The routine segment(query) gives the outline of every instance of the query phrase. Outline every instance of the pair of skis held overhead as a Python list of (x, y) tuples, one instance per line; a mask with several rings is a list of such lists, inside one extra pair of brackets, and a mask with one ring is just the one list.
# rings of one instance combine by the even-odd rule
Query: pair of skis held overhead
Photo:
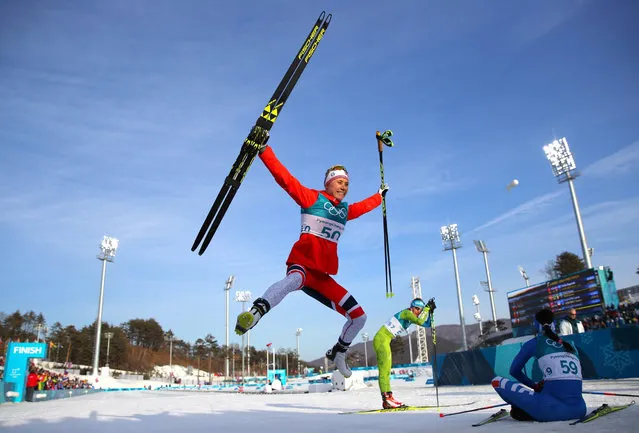
[[(199, 248), (198, 254), (202, 255), (209, 245), (240, 186), (259, 151), (260, 147), (268, 141), (270, 131), (277, 119), (296, 84), (325, 34), (332, 18), (332, 14), (327, 14), (323, 11), (319, 16), (275, 91), (243, 143), (239, 154), (223, 184), (193, 243), (191, 250), (195, 251)], [(392, 280), (390, 266), (390, 254), (389, 249), (385, 194), (382, 198), (382, 205), (384, 236), (386, 287), (386, 297), (392, 297)], [(381, 182), (384, 186), (383, 153), (383, 146), (394, 146), (391, 139), (392, 131), (388, 130), (382, 133), (376, 131), (380, 162)]]

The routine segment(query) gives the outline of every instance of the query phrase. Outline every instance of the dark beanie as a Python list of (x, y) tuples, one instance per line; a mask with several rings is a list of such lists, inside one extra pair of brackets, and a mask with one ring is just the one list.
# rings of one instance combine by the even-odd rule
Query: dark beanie
[(549, 324), (553, 323), (554, 319), (554, 313), (549, 309), (546, 308), (539, 311), (535, 314), (535, 318), (537, 322), (543, 325), (544, 324)]

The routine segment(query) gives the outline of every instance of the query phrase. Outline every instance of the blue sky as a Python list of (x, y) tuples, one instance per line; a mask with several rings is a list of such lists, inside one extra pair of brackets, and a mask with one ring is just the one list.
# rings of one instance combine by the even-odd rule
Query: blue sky
[[(365, 330), (372, 336), (387, 318), (409, 303), (411, 276), (420, 276), (424, 298), (437, 297), (439, 324), (459, 322), (451, 253), (442, 251), (439, 227), (457, 222), (465, 246), (458, 252), (466, 323), (474, 323), (471, 296), (478, 293), (484, 318), (491, 317), (488, 296), (478, 283), (485, 278), (482, 258), (471, 241), (480, 238), (488, 244), (498, 317), (508, 317), (506, 293), (524, 285), (516, 266), (524, 265), (533, 282), (543, 280), (543, 264), (564, 250), (582, 254), (567, 186), (557, 183), (541, 148), (556, 137), (567, 137), (582, 175), (575, 183), (594, 265), (611, 265), (619, 288), (637, 283), (639, 192), (639, 79), (637, 3), (633, 1), (449, 1), (353, 2), (327, 1), (311, 3), (285, 0), (247, 4), (199, 1), (7, 2), (0, 3), (0, 273), (1, 311), (41, 310), (50, 321), (83, 326), (95, 321), (100, 281), (99, 243), (104, 234), (121, 239), (115, 263), (108, 266), (103, 320), (116, 324), (135, 317), (154, 318), (181, 338), (192, 341), (210, 332), (224, 343), (224, 281), (235, 274), (234, 290), (250, 290), (255, 297), (284, 275), (286, 257), (299, 232), (299, 209), (275, 183), (259, 160), (253, 165), (208, 251), (200, 258), (189, 248), (246, 135), (320, 11), (325, 9), (335, 15), (326, 35), (271, 132), (270, 143), (281, 160), (308, 187), (321, 188), (325, 168), (338, 162), (347, 166), (352, 180), (347, 201), (358, 201), (377, 190), (380, 176), (374, 131), (393, 129), (396, 146), (385, 153), (391, 255), (395, 298), (385, 298), (381, 209), (350, 222), (340, 244), (340, 271), (336, 279), (354, 294), (369, 316)], [(317, 358), (334, 343), (344, 320), (302, 293), (292, 293), (251, 333), (254, 346), (295, 347), (295, 328), (302, 327), (302, 358)], [(242, 307), (231, 301), (232, 322)], [(520, 185), (507, 193), (506, 185), (515, 177)]]

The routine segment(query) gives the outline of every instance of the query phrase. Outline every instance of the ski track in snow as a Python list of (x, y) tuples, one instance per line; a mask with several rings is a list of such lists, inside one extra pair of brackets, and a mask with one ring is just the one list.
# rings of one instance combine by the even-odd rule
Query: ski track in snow
[[(519, 432), (639, 432), (639, 406), (634, 406), (586, 424), (570, 426), (568, 421), (545, 423), (518, 422), (508, 418), (480, 427), (471, 426), (499, 410), (498, 408), (440, 418), (437, 409), (415, 412), (384, 413), (360, 415), (340, 415), (341, 412), (380, 408), (381, 400), (376, 382), (370, 382), (366, 388), (357, 390), (302, 394), (231, 394), (212, 391), (159, 391), (107, 392), (72, 398), (36, 403), (0, 404), (0, 431), (10, 433), (67, 433), (82, 432), (95, 433), (118, 432), (215, 432), (232, 431), (265, 433), (298, 432), (323, 432), (335, 430), (350, 432), (394, 431), (422, 433), (447, 431), (506, 432), (514, 428)], [(475, 401), (472, 405), (440, 408), (444, 414), (503, 402), (489, 385), (475, 386), (439, 387), (439, 400), (442, 405), (466, 404)], [(436, 405), (436, 400), (434, 387), (421, 387), (394, 380), (392, 386), (397, 398), (409, 405)], [(639, 394), (639, 379), (584, 381), (584, 390)], [(621, 404), (630, 402), (634, 398), (584, 394), (589, 412), (603, 403)]]

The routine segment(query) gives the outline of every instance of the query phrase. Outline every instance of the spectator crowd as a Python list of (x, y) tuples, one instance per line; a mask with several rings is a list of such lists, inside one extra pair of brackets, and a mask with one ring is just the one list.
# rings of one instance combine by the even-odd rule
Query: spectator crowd
[(567, 316), (561, 319), (559, 325), (559, 335), (568, 335), (576, 333), (582, 333), (588, 331), (607, 328), (616, 328), (627, 325), (639, 325), (639, 303), (630, 304), (620, 305), (618, 309), (612, 305), (608, 306), (602, 314), (598, 314), (588, 317), (584, 317), (578, 318), (576, 310), (574, 309), (569, 310)]
[(30, 377), (33, 373), (37, 378), (36, 390), (41, 391), (71, 389), (89, 389), (94, 387), (87, 380), (76, 377), (71, 378), (66, 370), (62, 373), (51, 372), (42, 368), (37, 368), (34, 364), (30, 368)]

